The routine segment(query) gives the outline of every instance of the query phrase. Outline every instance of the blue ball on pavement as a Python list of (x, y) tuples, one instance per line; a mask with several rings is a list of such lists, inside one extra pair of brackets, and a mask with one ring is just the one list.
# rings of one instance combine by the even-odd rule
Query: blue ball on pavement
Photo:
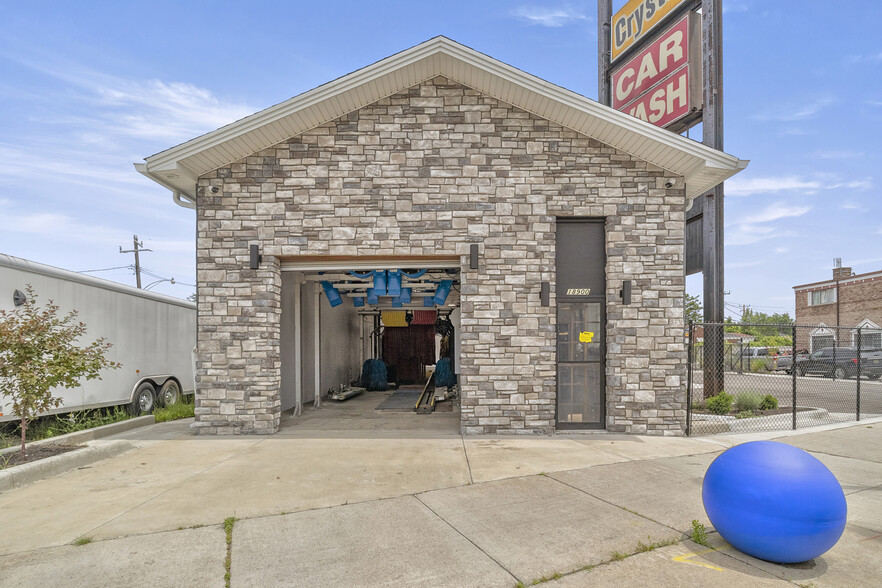
[(845, 528), (847, 508), (842, 488), (830, 470), (809, 453), (786, 444), (770, 441), (755, 441), (732, 447), (717, 457), (707, 470), (702, 487), (702, 497), (706, 513), (714, 527), (727, 542), (744, 553), (760, 559), (778, 563), (796, 563), (810, 560), (828, 551), (840, 538)]

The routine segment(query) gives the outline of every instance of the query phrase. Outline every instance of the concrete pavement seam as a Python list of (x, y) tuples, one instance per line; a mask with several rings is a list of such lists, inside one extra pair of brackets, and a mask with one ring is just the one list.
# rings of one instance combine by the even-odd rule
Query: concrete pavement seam
[[(804, 585), (797, 582), (763, 569), (751, 562), (739, 559), (730, 553), (720, 549), (715, 549), (715, 552), (734, 561), (747, 566), (765, 575), (774, 577), (774, 578), (793, 585), (803, 587)], [(784, 565), (782, 564), (774, 564), (774, 562), (767, 562), (776, 565)], [(814, 586), (814, 582), (808, 585)], [(738, 551), (738, 553), (744, 553), (739, 551)]]
[(473, 480), (469, 457), (467, 448), (465, 443), (465, 439), (463, 435), (460, 435), (463, 448), (468, 470), (469, 476), (469, 485), (474, 484), (474, 480)]
[(448, 521), (423, 501), (414, 493), (412, 497), (418, 502), (431, 512), (439, 519), (476, 548), (480, 552), (482, 553), (512, 577), (515, 582), (522, 582), (527, 581), (517, 577), (508, 569), (497, 560), (479, 546), (471, 539), (454, 526)]
[(587, 495), (600, 501), (622, 510), (640, 517), (659, 525), (670, 529), (684, 536), (689, 535), (684, 531), (680, 530), (661, 522), (655, 520), (647, 516), (632, 510), (590, 493), (578, 487), (572, 485), (554, 477), (555, 472), (546, 474), (545, 476), (563, 485)]
[(190, 479), (195, 476), (200, 475), (235, 457), (246, 450), (265, 441), (267, 439), (262, 439), (255, 443), (233, 453), (228, 457), (197, 472), (195, 472), (159, 493), (142, 502), (131, 507), (113, 517), (90, 529), (84, 534), (93, 532), (105, 525), (128, 513), (149, 503), (178, 487), (185, 481)]

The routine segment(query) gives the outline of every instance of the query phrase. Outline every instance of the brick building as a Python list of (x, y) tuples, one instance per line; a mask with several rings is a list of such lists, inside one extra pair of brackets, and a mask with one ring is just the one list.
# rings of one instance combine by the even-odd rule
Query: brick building
[[(857, 346), (857, 327), (861, 328), (861, 349), (882, 349), (882, 271), (854, 275), (850, 267), (833, 268), (832, 280), (794, 286), (796, 323), (802, 325), (819, 325), (814, 329), (809, 330), (799, 329), (797, 336), (797, 348), (813, 350), (831, 346)], [(844, 329), (830, 328), (839, 326)]]
[[(384, 353), (390, 336), (405, 340), (387, 312), (399, 308), (411, 319), (426, 309), (450, 320), (455, 333), (451, 356), (461, 387), (461, 430), (465, 433), (532, 433), (579, 427), (661, 435), (682, 435), (685, 420), (684, 271), (684, 212), (693, 199), (745, 167), (747, 162), (617, 112), (440, 36), (232, 124), (146, 159), (138, 171), (173, 191), (175, 202), (197, 211), (198, 348), (196, 428), (201, 434), (273, 433), (283, 410), (298, 411), (329, 388), (358, 377), (363, 359)], [(413, 367), (414, 358), (383, 356), (400, 373)]]

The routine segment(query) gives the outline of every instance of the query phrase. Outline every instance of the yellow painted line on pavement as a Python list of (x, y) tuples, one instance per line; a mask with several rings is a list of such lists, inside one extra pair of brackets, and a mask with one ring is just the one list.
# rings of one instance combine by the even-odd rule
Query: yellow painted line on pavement
[(714, 549), (708, 549), (699, 552), (695, 552), (685, 555), (672, 557), (673, 561), (686, 564), (695, 565), (718, 571), (725, 571), (721, 568), (710, 564), (695, 561), (691, 561), (691, 558), (708, 553), (718, 551)]

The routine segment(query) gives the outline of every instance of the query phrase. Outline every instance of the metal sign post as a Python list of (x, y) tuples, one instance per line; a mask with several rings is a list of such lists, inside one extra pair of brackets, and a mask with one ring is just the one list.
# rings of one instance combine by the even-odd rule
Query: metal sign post
[[(702, 110), (669, 127), (674, 132), (682, 132), (698, 122), (703, 124), (703, 144), (723, 151), (722, 13), (722, 0), (669, 1), (661, 11), (657, 2), (630, 0), (613, 17), (612, 0), (598, 0), (598, 96), (601, 103), (612, 107), (611, 62), (614, 57), (617, 65), (623, 62), (622, 56), (631, 56), (649, 45), (662, 34), (669, 21), (683, 13), (701, 7)], [(723, 366), (724, 338), (722, 325), (724, 318), (724, 243), (723, 186), (719, 185), (710, 192), (694, 200), (693, 206), (686, 213), (686, 243), (685, 260), (687, 275), (703, 271), (703, 297), (704, 321), (713, 325), (705, 329), (704, 350), (706, 359), (704, 370), (704, 397), (714, 396), (723, 390)]]

